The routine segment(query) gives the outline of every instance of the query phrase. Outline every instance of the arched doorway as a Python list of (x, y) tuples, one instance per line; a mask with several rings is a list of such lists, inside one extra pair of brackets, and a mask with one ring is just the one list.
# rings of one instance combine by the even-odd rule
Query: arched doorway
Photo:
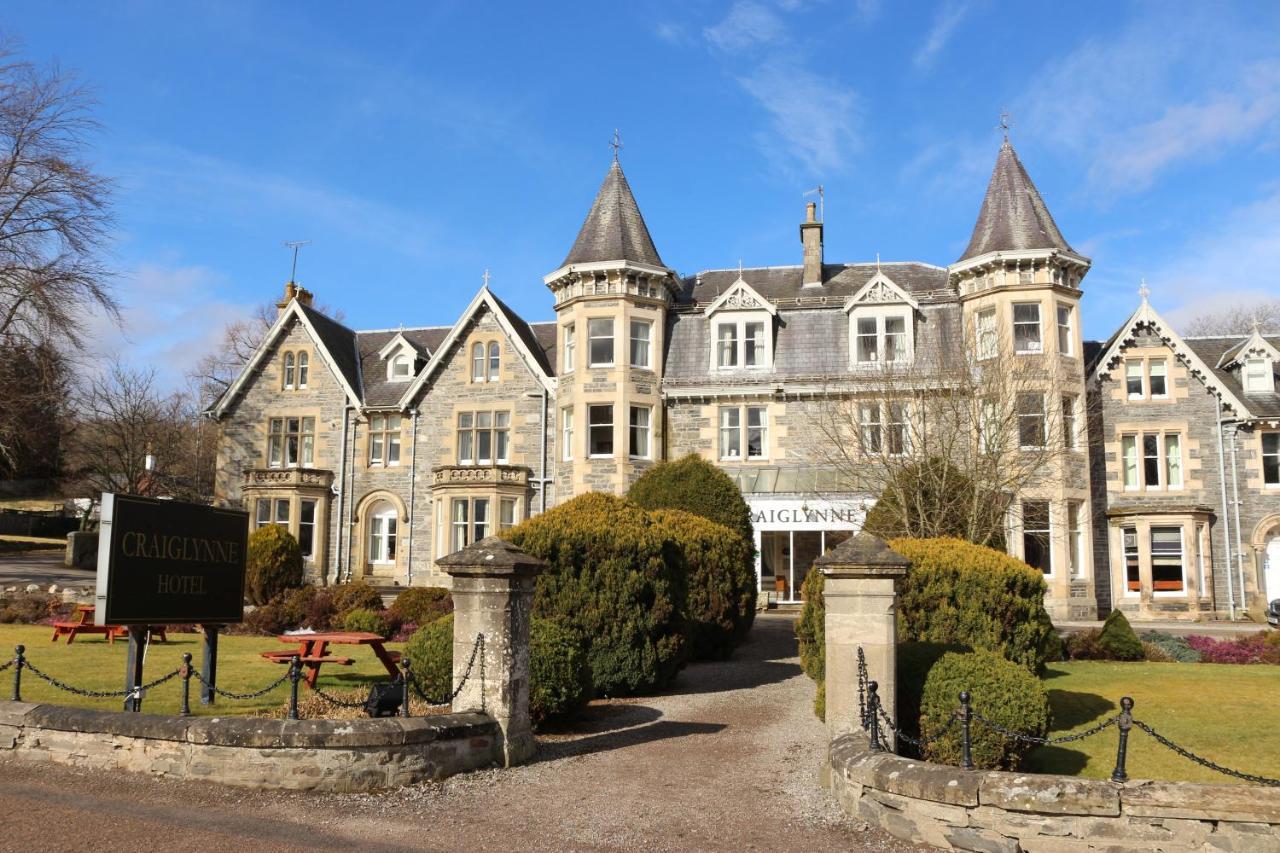
[(1280, 516), (1272, 516), (1263, 520), (1256, 530), (1252, 543), (1259, 556), (1262, 572), (1262, 581), (1265, 587), (1264, 608), (1271, 600), (1280, 599)]
[(412, 546), (407, 513), (399, 496), (389, 491), (379, 490), (366, 495), (357, 503), (356, 512), (357, 523), (351, 543), (350, 553), (353, 565), (359, 575), (391, 579), (405, 575), (407, 570), (407, 552)]
[(389, 502), (381, 501), (371, 506), (368, 514), (367, 535), (367, 556), (371, 566), (395, 565), (398, 534), (398, 512)]

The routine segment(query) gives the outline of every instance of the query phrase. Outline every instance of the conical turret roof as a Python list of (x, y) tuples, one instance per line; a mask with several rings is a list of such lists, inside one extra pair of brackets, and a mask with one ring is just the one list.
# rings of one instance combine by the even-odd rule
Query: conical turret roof
[(603, 261), (628, 261), (661, 267), (665, 266), (658, 254), (620, 164), (615, 159), (606, 177), (571, 249), (562, 266)]
[(1073, 251), (1060, 232), (1042, 198), (1010, 143), (1006, 140), (1001, 147), (971, 239), (960, 261), (965, 261), (994, 251), (1015, 251), (1037, 249), (1057, 249)]

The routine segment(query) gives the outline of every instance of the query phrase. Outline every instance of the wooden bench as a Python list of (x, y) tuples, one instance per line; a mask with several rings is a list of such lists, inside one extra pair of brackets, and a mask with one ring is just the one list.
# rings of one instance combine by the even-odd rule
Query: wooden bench
[[(340, 657), (328, 655), (322, 656), (298, 656), (299, 663), (304, 665), (330, 663), (346, 666), (354, 665), (355, 658)], [(283, 664), (290, 664), (295, 654), (291, 652), (262, 652), (261, 655), (266, 659), (274, 663)]]

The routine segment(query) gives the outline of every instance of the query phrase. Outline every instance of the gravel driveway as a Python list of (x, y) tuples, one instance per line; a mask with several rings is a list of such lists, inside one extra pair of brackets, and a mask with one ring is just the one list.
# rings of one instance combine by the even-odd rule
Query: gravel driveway
[(4, 763), (0, 778), (0, 849), (79, 849), (88, 838), (97, 846), (118, 844), (156, 849), (248, 850), (336, 849), (439, 850), (915, 850), (845, 817), (816, 782), (825, 729), (810, 712), (814, 688), (798, 667), (791, 615), (762, 615), (747, 642), (729, 662), (692, 665), (685, 669), (672, 691), (661, 696), (594, 706), (587, 720), (570, 731), (543, 734), (536, 761), (520, 768), (478, 772), (378, 795), (330, 795), (254, 792), (128, 774), (106, 786), (101, 776), (65, 768)]

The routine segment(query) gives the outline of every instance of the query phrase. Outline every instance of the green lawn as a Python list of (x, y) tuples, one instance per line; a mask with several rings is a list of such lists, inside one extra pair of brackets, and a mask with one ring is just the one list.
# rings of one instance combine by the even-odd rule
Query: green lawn
[[(92, 690), (123, 690), (128, 641), (109, 643), (101, 636), (77, 637), (73, 644), (51, 643), (52, 628), (41, 626), (0, 624), (0, 661), (12, 660), (14, 645), (25, 644), (27, 659), (43, 671), (71, 685)], [(287, 667), (263, 660), (258, 652), (288, 648), (271, 636), (222, 636), (219, 641), (218, 686), (225, 690), (242, 693), (258, 690), (281, 676)], [(369, 648), (340, 648), (338, 654), (356, 659), (350, 667), (326, 665), (322, 668), (318, 686), (325, 690), (357, 687), (390, 678)], [(182, 652), (191, 652), (195, 666), (199, 667), (202, 653), (201, 634), (169, 633), (169, 642), (151, 645), (145, 664), (144, 680), (149, 681), (180, 667)], [(115, 710), (121, 709), (122, 699), (86, 698), (55, 689), (29, 672), (22, 673), (22, 699), (27, 701)], [(251, 714), (281, 705), (288, 700), (288, 682), (260, 699), (237, 701), (219, 698), (215, 706), (202, 706), (198, 700), (198, 682), (192, 678), (192, 713), (208, 715)], [(180, 704), (181, 682), (176, 678), (146, 695), (142, 710), (153, 713), (176, 713)], [(0, 675), (0, 700), (10, 698), (13, 668)], [(300, 699), (310, 692), (305, 684), (300, 686)], [(403, 649), (402, 644), (388, 644), (388, 648)]]
[[(1133, 716), (1190, 751), (1227, 767), (1270, 777), (1280, 776), (1280, 666), (1079, 661), (1051, 664), (1045, 681), (1053, 711), (1055, 736), (1086, 729), (1117, 713), (1122, 695), (1134, 698)], [(1109, 778), (1116, 758), (1117, 729), (1112, 727), (1095, 736), (1061, 746), (1040, 748), (1029, 757), (1028, 770), (1072, 774), (1093, 778)], [(1135, 727), (1129, 738), (1127, 768), (1131, 779), (1159, 779), (1230, 783), (1237, 780), (1202, 767), (1174, 753)]]

